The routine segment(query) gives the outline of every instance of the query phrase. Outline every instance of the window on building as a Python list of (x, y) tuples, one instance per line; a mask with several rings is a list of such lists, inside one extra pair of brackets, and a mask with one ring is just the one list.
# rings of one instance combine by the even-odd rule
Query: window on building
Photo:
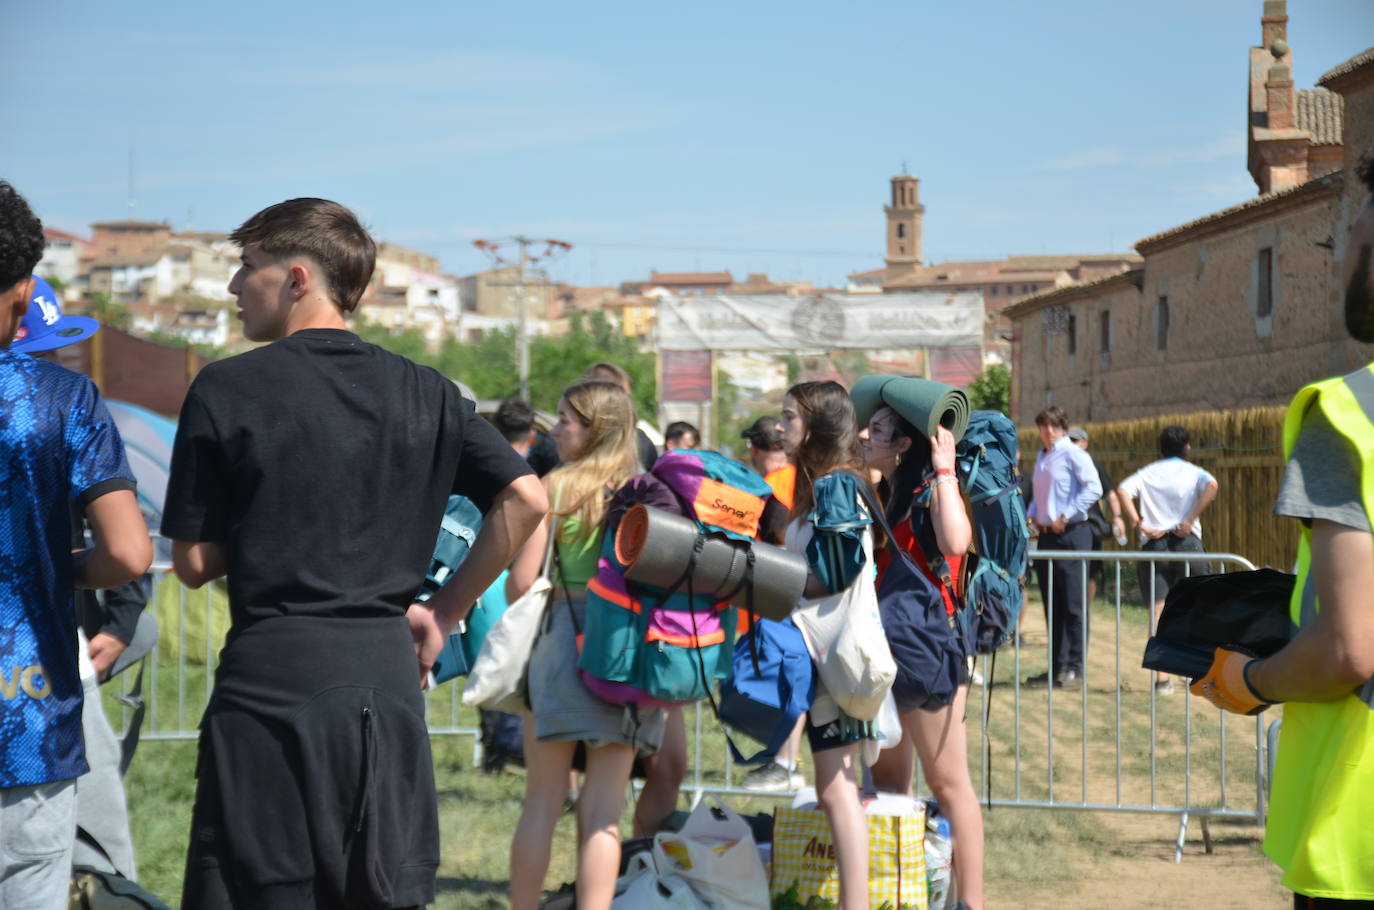
[(1271, 315), (1273, 310), (1273, 248), (1265, 247), (1259, 251), (1257, 267), (1258, 290), (1257, 303), (1257, 316), (1262, 317), (1267, 317)]
[(1100, 353), (1106, 354), (1110, 352), (1111, 348), (1111, 313), (1108, 311), (1102, 311), (1100, 315)]
[(906, 228), (904, 224), (898, 223), (896, 227), (896, 234), (899, 239), (903, 239), (906, 235)]
[(1067, 338), (1067, 346), (1068, 354), (1072, 356), (1076, 354), (1077, 343), (1076, 330), (1076, 315), (1070, 314), (1067, 319), (1067, 326), (1066, 330)]
[(1166, 350), (1169, 330), (1169, 303), (1167, 295), (1161, 295), (1158, 299), (1156, 310), (1156, 333), (1158, 350)]

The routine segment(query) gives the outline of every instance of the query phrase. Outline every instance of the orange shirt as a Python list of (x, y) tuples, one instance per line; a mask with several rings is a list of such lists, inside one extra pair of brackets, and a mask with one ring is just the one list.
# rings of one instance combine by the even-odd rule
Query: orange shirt
[(790, 510), (793, 504), (793, 498), (796, 470), (795, 465), (789, 464), (766, 474), (764, 478), (773, 490), (775, 498)]

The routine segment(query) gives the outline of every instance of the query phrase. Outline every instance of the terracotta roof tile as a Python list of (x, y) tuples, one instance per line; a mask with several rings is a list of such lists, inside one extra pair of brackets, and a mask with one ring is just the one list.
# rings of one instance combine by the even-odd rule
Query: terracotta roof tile
[(1371, 47), (1335, 67), (1324, 74), (1317, 81), (1318, 85), (1325, 87), (1332, 82), (1336, 82), (1357, 71), (1374, 65), (1374, 47)]
[(733, 283), (733, 278), (729, 271), (724, 272), (686, 273), (664, 273), (652, 272), (647, 284), (701, 285), (729, 285)]
[(1344, 97), (1326, 89), (1319, 88), (1297, 91), (1296, 123), (1297, 127), (1310, 133), (1314, 145), (1338, 145), (1342, 143), (1343, 129)]
[(48, 227), (44, 227), (43, 232), (46, 242), (68, 242), (85, 245), (89, 245), (90, 241), (86, 238), (59, 229)]
[(1290, 188), (1252, 198), (1241, 203), (1147, 237), (1137, 242), (1137, 250), (1183, 235), (1203, 226), (1222, 221), (1230, 217), (1249, 210), (1260, 208), (1277, 201), (1306, 194), (1323, 194), (1330, 191), (1338, 191), (1343, 184), (1343, 171), (1337, 171)]
[(1126, 271), (1090, 282), (1070, 285), (1025, 298), (1001, 310), (1001, 314), (1014, 319), (1056, 303), (1091, 296), (1109, 286), (1121, 283), (1132, 283), (1139, 286), (1143, 280), (1144, 268), (1138, 267)]

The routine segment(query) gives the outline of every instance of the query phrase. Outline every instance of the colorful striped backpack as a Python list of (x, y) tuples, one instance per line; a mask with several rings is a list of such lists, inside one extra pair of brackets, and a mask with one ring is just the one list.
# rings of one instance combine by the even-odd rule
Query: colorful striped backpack
[(672, 585), (662, 589), (625, 578), (626, 566), (618, 561), (614, 543), (620, 517), (632, 506), (641, 503), (695, 519), (702, 535), (720, 535), (738, 540), (755, 539), (771, 488), (757, 472), (716, 452), (700, 450), (673, 450), (660, 457), (649, 474), (637, 476), (618, 492), (609, 507), (596, 575), (587, 585), (586, 629), (578, 630), (579, 666), (585, 685), (605, 701), (654, 708), (696, 701), (709, 695), (716, 681), (730, 675), (736, 625), (736, 610), (729, 601), (737, 591), (695, 591), (691, 578), (692, 566)]

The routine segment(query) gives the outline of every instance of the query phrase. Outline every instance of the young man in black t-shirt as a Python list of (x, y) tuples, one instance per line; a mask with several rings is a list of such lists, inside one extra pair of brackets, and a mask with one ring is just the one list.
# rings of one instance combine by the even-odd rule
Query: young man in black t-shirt
[[(183, 904), (187, 908), (408, 907), (432, 902), (439, 851), (432, 765), (419, 685), (451, 629), (510, 560), (548, 507), (541, 485), (525, 464), (443, 375), (363, 342), (345, 328), (344, 315), (355, 309), (372, 273), (376, 247), (350, 211), (325, 199), (295, 199), (264, 209), (230, 235), (243, 249), (243, 265), (230, 283), (247, 339), (274, 343), (206, 367), (188, 390), (178, 429), (162, 531), (174, 541), (173, 563), (178, 576), (191, 588), (227, 575), (231, 624), (204, 719)], [(468, 495), (487, 515), (466, 562), (425, 605), (414, 604), (449, 493)]]

